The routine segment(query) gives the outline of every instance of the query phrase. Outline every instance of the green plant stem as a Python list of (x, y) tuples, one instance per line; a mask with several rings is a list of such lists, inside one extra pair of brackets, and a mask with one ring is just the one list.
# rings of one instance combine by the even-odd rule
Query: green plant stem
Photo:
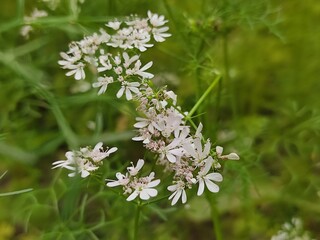
[(0, 197), (15, 195), (24, 193), (29, 192), (33, 190), (32, 188), (28, 188), (30, 189), (25, 189), (17, 191), (10, 192), (4, 193), (0, 193)]
[(190, 111), (186, 117), (187, 120), (189, 121), (193, 115), (203, 102), (209, 94), (217, 84), (220, 80), (221, 79), (221, 75), (218, 75), (213, 81), (208, 88), (199, 99)]
[(208, 194), (207, 197), (208, 200), (210, 204), (211, 210), (211, 218), (213, 226), (213, 235), (214, 235), (216, 240), (222, 240), (222, 234), (220, 222), (219, 214), (218, 210), (216, 206), (216, 201), (214, 197), (214, 196)]
[(137, 240), (138, 238), (139, 222), (140, 216), (142, 205), (141, 206), (140, 201), (137, 205), (135, 216), (134, 225), (133, 240)]

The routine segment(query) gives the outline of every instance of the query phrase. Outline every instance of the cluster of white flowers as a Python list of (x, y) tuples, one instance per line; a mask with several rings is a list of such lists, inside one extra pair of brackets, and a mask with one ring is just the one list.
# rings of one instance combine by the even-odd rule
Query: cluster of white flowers
[(154, 180), (155, 176), (154, 172), (150, 172), (149, 176), (143, 177), (136, 177), (144, 164), (144, 159), (139, 159), (135, 167), (132, 162), (132, 166), (127, 168), (127, 172), (125, 175), (118, 172), (116, 175), (117, 180), (108, 180), (107, 186), (110, 187), (122, 186), (125, 195), (130, 194), (127, 199), (127, 201), (132, 201), (138, 196), (143, 200), (147, 200), (151, 197), (155, 197), (159, 192), (154, 188), (160, 183), (159, 179)]
[(271, 240), (312, 240), (308, 232), (307, 232), (303, 229), (303, 225), (301, 219), (297, 218), (292, 218), (291, 221), (283, 224), (281, 230), (278, 231), (276, 235), (272, 236)]
[(109, 156), (111, 154), (118, 150), (116, 147), (109, 149), (104, 150), (102, 145), (104, 144), (100, 141), (93, 149), (90, 147), (86, 147), (82, 148), (78, 151), (68, 151), (65, 155), (67, 159), (65, 160), (59, 160), (53, 163), (54, 167), (52, 168), (57, 168), (59, 167), (68, 169), (74, 171), (68, 174), (69, 177), (72, 177), (76, 175), (76, 173), (80, 173), (82, 178), (84, 178), (90, 175), (90, 172), (97, 170), (102, 163), (102, 160)]
[(219, 146), (216, 147), (216, 152), (211, 153), (211, 143), (209, 139), (203, 141), (202, 130), (202, 124), (200, 123), (194, 135), (190, 134), (190, 128), (186, 123), (184, 115), (181, 111), (181, 107), (176, 105), (177, 97), (174, 92), (161, 89), (156, 93), (148, 86), (145, 87), (140, 89), (140, 95), (135, 99), (140, 103), (137, 110), (143, 114), (143, 117), (137, 117), (137, 123), (133, 126), (138, 129), (138, 136), (134, 137), (133, 140), (143, 142), (145, 147), (152, 152), (156, 153), (158, 157), (157, 163), (164, 166), (167, 171), (173, 172), (173, 185), (169, 186), (168, 190), (174, 193), (169, 198), (174, 206), (180, 198), (184, 204), (187, 200), (186, 189), (191, 189), (194, 185), (198, 185), (198, 196), (202, 195), (206, 186), (210, 192), (219, 192), (219, 187), (213, 182), (221, 182), (223, 178), (221, 174), (212, 170), (220, 168), (219, 159), (239, 160), (239, 157), (235, 152), (227, 155), (222, 155), (223, 148)]
[[(98, 87), (102, 82), (103, 86), (105, 82), (109, 83), (114, 80), (110, 75), (111, 72), (118, 77), (115, 79), (124, 83), (126, 76), (136, 75), (149, 78), (154, 76), (151, 74), (146, 74), (143, 72), (152, 66), (152, 61), (142, 68), (138, 54), (129, 58), (129, 54), (125, 53), (121, 56), (117, 55), (113, 57), (110, 53), (106, 53), (105, 49), (109, 47), (124, 49), (137, 49), (142, 52), (153, 46), (152, 40), (159, 42), (164, 41), (166, 37), (170, 37), (172, 35), (167, 33), (168, 27), (163, 25), (167, 22), (163, 16), (159, 16), (148, 11), (148, 18), (139, 18), (136, 16), (132, 16), (125, 21), (115, 21), (109, 22), (105, 25), (114, 32), (109, 34), (104, 29), (100, 29), (99, 33), (95, 33), (79, 41), (72, 42), (69, 46), (69, 51), (60, 53), (63, 60), (58, 62), (64, 69), (68, 69), (67, 76), (73, 75), (76, 80), (85, 79), (85, 73), (84, 68), (88, 65), (95, 66), (98, 72), (109, 73), (108, 77), (103, 76), (104, 79), (98, 79), (98, 84), (93, 87)], [(134, 67), (129, 66), (134, 64)]]
[(29, 38), (29, 35), (32, 30), (33, 32), (33, 28), (30, 24), (34, 21), (39, 18), (47, 17), (48, 15), (48, 13), (46, 11), (35, 8), (32, 12), (30, 16), (26, 16), (24, 17), (24, 21), (26, 25), (23, 26), (20, 31), (20, 34), (27, 39)]
[[(140, 18), (133, 16), (125, 21), (113, 21), (105, 24), (112, 29), (113, 33), (100, 29), (100, 33), (95, 33), (77, 42), (72, 42), (69, 47), (69, 51), (61, 54), (62, 59), (58, 62), (63, 68), (68, 70), (67, 76), (73, 75), (76, 80), (86, 79), (84, 68), (89, 64), (94, 67), (99, 75), (96, 82), (91, 85), (95, 88), (99, 88), (98, 94), (104, 94), (111, 83), (118, 83), (119, 89), (116, 95), (119, 99), (124, 94), (127, 100), (133, 100), (138, 103), (137, 111), (141, 114), (134, 126), (137, 130), (138, 135), (132, 139), (136, 141), (142, 141), (146, 149), (156, 154), (156, 163), (163, 166), (164, 170), (172, 174), (172, 184), (166, 188), (171, 192), (170, 200), (172, 205), (176, 204), (181, 197), (182, 204), (187, 202), (187, 190), (198, 185), (197, 195), (202, 195), (206, 187), (210, 192), (219, 192), (219, 186), (215, 183), (223, 180), (222, 175), (217, 171), (220, 167), (219, 160), (228, 159), (238, 161), (239, 157), (235, 152), (227, 155), (222, 155), (223, 148), (219, 146), (212, 150), (210, 139), (205, 140), (202, 134), (202, 126), (201, 122), (195, 132), (191, 130), (187, 123), (186, 115), (177, 104), (177, 95), (172, 91), (168, 91), (165, 87), (155, 91), (149, 81), (154, 75), (146, 71), (152, 66), (153, 61), (143, 65), (140, 60), (137, 51), (144, 51), (153, 46), (151, 39), (161, 42), (171, 35), (167, 32), (169, 28), (164, 26), (167, 21), (163, 17), (148, 11), (148, 18)], [(126, 174), (116, 173), (117, 180), (108, 180), (107, 187), (123, 186), (124, 194), (130, 194), (126, 200), (130, 201), (139, 196), (142, 200), (146, 200), (157, 195), (157, 190), (153, 188), (159, 184), (161, 180), (153, 180), (155, 175), (152, 171), (148, 177), (135, 177), (144, 164), (144, 160), (140, 159), (135, 167), (129, 167)], [(69, 165), (58, 161), (55, 165), (65, 167), (70, 169)], [(108, 46), (120, 50), (115, 54), (109, 51)], [(77, 169), (83, 169), (84, 163)], [(72, 156), (66, 158), (75, 158), (73, 152)]]

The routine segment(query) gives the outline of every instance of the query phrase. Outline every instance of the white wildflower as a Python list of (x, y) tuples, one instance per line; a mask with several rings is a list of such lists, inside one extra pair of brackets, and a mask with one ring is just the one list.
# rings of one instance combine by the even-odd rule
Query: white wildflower
[(68, 169), (74, 171), (73, 173), (69, 173), (67, 176), (72, 177), (76, 175), (76, 173), (80, 173), (82, 178), (89, 176), (91, 172), (97, 170), (102, 163), (100, 162), (118, 149), (114, 147), (105, 151), (104, 150), (100, 141), (92, 150), (90, 147), (81, 148), (80, 151), (68, 151), (65, 155), (67, 159), (65, 160), (59, 160), (53, 163), (53, 169), (59, 167)]
[(140, 83), (136, 82), (128, 82), (124, 81), (122, 82), (122, 86), (116, 95), (118, 99), (119, 98), (123, 95), (124, 91), (125, 93), (127, 101), (128, 100), (132, 100), (133, 96), (132, 97), (132, 92), (136, 94), (138, 94), (140, 92), (138, 87), (140, 86)]
[(219, 191), (219, 186), (214, 183), (213, 181), (220, 182), (224, 179), (223, 178), (221, 174), (216, 172), (208, 174), (209, 170), (210, 170), (213, 163), (213, 161), (212, 157), (209, 157), (206, 161), (204, 168), (200, 171), (199, 172), (197, 177), (199, 184), (199, 186), (197, 194), (198, 196), (202, 195), (204, 191), (204, 187), (206, 186), (210, 192), (214, 192), (215, 193)]
[(169, 200), (173, 199), (172, 200), (171, 205), (175, 205), (181, 197), (181, 200), (183, 204), (186, 203), (187, 199), (187, 196), (185, 190), (185, 183), (181, 181), (179, 181), (175, 184), (167, 187), (167, 189), (172, 192), (174, 192), (169, 196)]
[(106, 179), (106, 181), (109, 181), (106, 185), (109, 187), (123, 186), (126, 186), (129, 182), (130, 181), (127, 175), (124, 175), (119, 172), (117, 173), (116, 174), (116, 178), (119, 180), (112, 180)]
[(114, 22), (111, 21), (107, 23), (106, 26), (115, 30), (118, 30), (120, 28), (121, 22), (119, 21), (112, 21)]
[(165, 38), (169, 37), (172, 35), (166, 32), (169, 30), (169, 27), (163, 27), (161, 28), (154, 28), (152, 31), (153, 36), (155, 40), (155, 41), (160, 42), (166, 41), (165, 40)]
[(113, 83), (113, 77), (103, 76), (105, 77), (98, 77), (98, 82), (93, 83), (92, 86), (95, 88), (101, 87), (98, 93), (98, 95), (100, 95), (106, 92), (107, 88), (107, 86), (111, 83)]
[(128, 171), (131, 176), (133, 176), (137, 175), (139, 171), (140, 171), (144, 164), (144, 160), (143, 159), (139, 159), (135, 168), (133, 165), (133, 162), (132, 164), (131, 162), (132, 166), (127, 168)]
[(74, 77), (76, 80), (80, 80), (85, 79), (85, 74), (84, 69), (85, 65), (84, 64), (80, 62), (80, 63), (71, 65), (73, 64), (68, 65), (68, 69), (70, 70), (70, 69), (72, 70), (68, 72), (67, 71), (66, 76), (68, 76), (74, 75)]
[(183, 145), (183, 147), (188, 154), (193, 158), (196, 163), (200, 163), (205, 160), (208, 156), (210, 152), (211, 144), (209, 140), (205, 143), (204, 150), (202, 146), (201, 139), (199, 138), (195, 138), (195, 139), (188, 141), (186, 141)]
[(164, 16), (162, 15), (155, 14), (150, 11), (148, 11), (147, 14), (150, 22), (153, 27), (158, 27), (163, 25), (169, 21), (165, 20)]
[(155, 187), (160, 183), (160, 179), (155, 180), (151, 181), (154, 177), (154, 173), (152, 171), (148, 177), (141, 178), (135, 183), (133, 185), (134, 190), (129, 196), (126, 200), (128, 201), (132, 201), (133, 200), (138, 196), (143, 200), (147, 200), (151, 198), (149, 197), (155, 197), (158, 193), (159, 192), (155, 189), (153, 188)]

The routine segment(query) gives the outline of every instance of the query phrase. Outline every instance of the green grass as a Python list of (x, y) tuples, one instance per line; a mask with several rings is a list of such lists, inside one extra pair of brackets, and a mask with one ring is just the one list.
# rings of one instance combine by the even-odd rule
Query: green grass
[[(110, 19), (135, 13), (145, 16), (148, 9), (166, 16), (169, 21), (171, 37), (143, 55), (143, 60), (155, 62), (151, 71), (156, 74), (170, 73), (179, 80), (179, 85), (168, 83), (168, 88), (177, 92), (179, 103), (196, 126), (201, 120), (204, 126), (204, 136), (211, 138), (213, 143), (224, 146), (227, 152), (236, 151), (241, 157), (240, 161), (223, 162), (223, 180), (219, 194), (190, 198), (187, 206), (177, 205), (172, 208), (166, 199), (143, 206), (140, 216), (138, 239), (268, 239), (293, 217), (299, 217), (314, 239), (320, 239), (320, 194), (319, 162), (320, 158), (320, 104), (318, 93), (320, 86), (319, 76), (320, 32), (319, 25), (320, 3), (315, 0), (309, 0), (301, 2), (261, 0), (257, 1), (224, 1), (220, 0), (184, 1), (151, 1), (143, 0), (123, 1), (85, 1), (78, 11), (74, 1), (62, 1), (54, 11), (39, 1), (28, 1), (2, 1), (0, 14), (0, 176), (7, 171), (6, 175), (0, 178), (0, 239), (67, 239), (131, 239), (133, 232), (136, 206), (125, 201), (121, 194), (104, 186), (104, 179), (113, 177), (117, 171), (123, 170), (129, 162), (144, 155), (143, 145), (131, 141), (135, 114), (135, 106), (108, 94), (97, 96), (95, 89), (85, 93), (70, 93), (76, 81), (65, 76), (65, 72), (57, 63), (60, 51), (66, 51), (69, 43), (95, 31)], [(62, 158), (68, 149), (77, 149), (81, 146), (94, 145), (98, 140), (123, 149), (117, 156), (106, 162), (96, 175), (88, 180), (67, 178), (65, 170), (51, 170), (51, 163)], [(24, 15), (28, 15), (34, 7), (47, 10), (50, 16), (33, 22), (34, 31), (27, 40), (19, 35)], [(8, 193), (30, 188), (34, 190), (19, 195), (3, 196)], [(93, 131), (86, 126), (88, 121), (95, 121), (98, 127)], [(222, 79), (215, 79), (218, 73)]]

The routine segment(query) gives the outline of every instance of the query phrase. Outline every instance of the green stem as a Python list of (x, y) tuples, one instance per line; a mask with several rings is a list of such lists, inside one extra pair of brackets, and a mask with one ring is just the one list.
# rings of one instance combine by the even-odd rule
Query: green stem
[(134, 225), (133, 240), (137, 240), (138, 238), (139, 222), (140, 215), (142, 206), (140, 203), (140, 201), (137, 205), (135, 216)]
[(218, 210), (216, 206), (217, 204), (215, 199), (214, 196), (212, 196), (208, 194), (207, 197), (208, 201), (209, 200), (211, 208), (211, 215), (213, 227), (213, 235), (214, 235), (216, 240), (221, 240), (223, 239), (222, 234), (220, 221), (219, 214)]
[(202, 103), (209, 94), (217, 84), (220, 81), (221, 77), (222, 76), (218, 75), (211, 84), (208, 88), (199, 99), (192, 109), (190, 111), (186, 117), (187, 120), (191, 120), (190, 119)]

